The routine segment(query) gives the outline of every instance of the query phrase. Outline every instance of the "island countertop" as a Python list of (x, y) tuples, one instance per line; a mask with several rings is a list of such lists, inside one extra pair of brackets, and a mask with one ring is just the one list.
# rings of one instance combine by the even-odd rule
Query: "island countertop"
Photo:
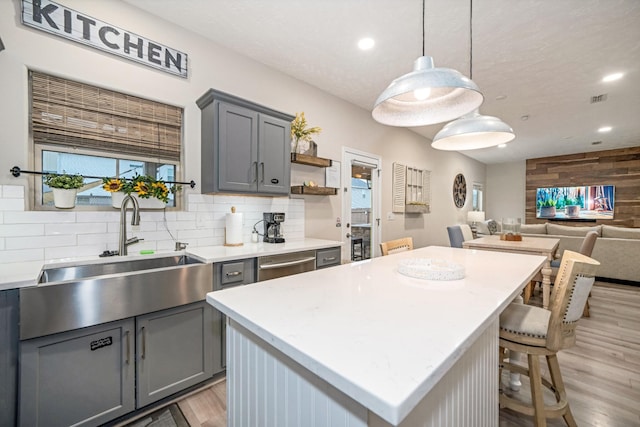
[[(345, 394), (393, 425), (400, 423), (436, 384), (474, 341), (543, 265), (545, 258), (540, 256), (436, 247), (426, 247), (417, 250), (210, 293), (206, 300), (242, 326)], [(446, 260), (465, 266), (465, 279), (451, 281), (420, 280), (402, 275), (397, 270), (399, 260), (415, 257)]]

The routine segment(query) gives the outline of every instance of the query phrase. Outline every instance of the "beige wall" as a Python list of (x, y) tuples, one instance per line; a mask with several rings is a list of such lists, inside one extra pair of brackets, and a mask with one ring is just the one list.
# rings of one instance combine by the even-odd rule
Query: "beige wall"
[[(309, 124), (322, 127), (324, 132), (316, 138), (319, 156), (340, 160), (343, 145), (379, 155), (383, 160), (382, 239), (388, 239), (412, 235), (418, 247), (430, 244), (448, 244), (445, 225), (464, 221), (470, 204), (472, 182), (485, 182), (485, 165), (460, 154), (432, 150), (427, 140), (408, 130), (383, 126), (372, 120), (369, 112), (332, 96), (313, 87), (223, 48), (170, 23), (159, 20), (116, 0), (102, 1), (60, 0), (68, 7), (187, 53), (189, 57), (189, 79), (183, 79), (23, 26), (20, 22), (20, 0), (0, 2), (0, 26), (6, 50), (0, 53), (0, 91), (2, 98), (0, 105), (2, 132), (0, 139), (3, 154), (0, 159), (0, 184), (28, 186), (28, 176), (13, 178), (7, 171), (15, 164), (26, 170), (32, 168), (32, 156), (29, 151), (27, 69), (33, 69), (184, 107), (185, 111), (184, 142), (184, 179), (199, 181), (201, 174), (210, 172), (200, 170), (200, 111), (194, 101), (209, 88), (215, 88), (288, 113), (305, 111)], [(405, 216), (396, 214), (395, 221), (386, 221), (386, 214), (391, 211), (391, 164), (395, 161), (432, 171), (432, 214)], [(307, 236), (340, 239), (339, 229), (335, 227), (335, 219), (341, 215), (341, 196), (324, 197), (304, 196), (306, 204), (305, 228)], [(462, 209), (455, 209), (451, 196), (453, 177), (462, 172), (467, 179), (469, 191), (467, 205)]]
[(486, 205), (485, 210), (487, 219), (491, 218), (499, 221), (503, 218), (521, 218), (525, 223), (525, 206), (526, 162), (524, 161), (487, 165), (486, 172)]

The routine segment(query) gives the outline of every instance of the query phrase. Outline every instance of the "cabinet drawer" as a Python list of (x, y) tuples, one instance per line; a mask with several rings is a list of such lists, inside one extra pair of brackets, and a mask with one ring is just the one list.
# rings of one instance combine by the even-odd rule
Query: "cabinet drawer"
[(317, 250), (316, 257), (316, 267), (317, 269), (329, 267), (341, 264), (340, 263), (341, 251), (341, 247), (332, 248)]
[(214, 290), (218, 290), (227, 287), (245, 284), (249, 284), (255, 282), (255, 260), (253, 258), (237, 261), (232, 261), (216, 264), (214, 264), (215, 276)]

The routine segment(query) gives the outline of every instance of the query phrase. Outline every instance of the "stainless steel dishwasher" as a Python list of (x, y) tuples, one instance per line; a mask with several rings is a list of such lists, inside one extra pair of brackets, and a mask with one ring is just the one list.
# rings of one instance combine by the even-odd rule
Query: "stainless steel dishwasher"
[(257, 280), (262, 281), (285, 276), (311, 271), (315, 269), (316, 258), (316, 254), (315, 250), (258, 257), (258, 265)]

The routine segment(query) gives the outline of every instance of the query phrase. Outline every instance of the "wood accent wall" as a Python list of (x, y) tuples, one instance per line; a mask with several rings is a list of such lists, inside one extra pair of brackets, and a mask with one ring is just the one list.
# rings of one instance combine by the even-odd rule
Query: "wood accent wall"
[[(551, 220), (546, 219), (536, 219), (536, 189), (542, 187), (594, 185), (615, 185), (614, 220), (597, 220), (595, 224), (601, 224), (640, 228), (640, 146), (629, 148), (541, 158), (526, 160), (526, 224), (543, 223)], [(556, 223), (566, 225), (585, 226), (594, 225), (594, 222), (562, 221)]]

